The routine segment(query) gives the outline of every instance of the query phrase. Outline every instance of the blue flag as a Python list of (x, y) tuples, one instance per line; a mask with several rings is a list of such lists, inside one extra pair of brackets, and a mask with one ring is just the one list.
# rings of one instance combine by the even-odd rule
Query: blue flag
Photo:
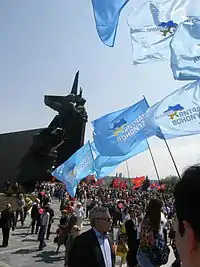
[(105, 177), (111, 174), (118, 166), (117, 164), (116, 166), (108, 167), (104, 167), (99, 170), (96, 170), (95, 173), (95, 178), (100, 179)]
[(147, 127), (148, 127), (152, 130), (154, 134), (163, 139), (164, 137), (167, 139), (191, 135), (200, 134), (200, 81), (196, 81), (175, 91), (171, 94), (167, 96), (159, 102), (148, 109), (145, 122)]
[[(171, 49), (171, 67), (175, 80), (195, 80), (200, 79), (200, 19), (196, 17), (197, 18), (192, 18), (180, 24), (172, 40), (170, 45)], [(200, 7), (200, 1), (199, 4)], [(200, 16), (200, 10), (199, 13)]]
[(100, 38), (103, 43), (108, 46), (113, 47), (115, 42), (115, 37), (116, 35), (119, 18), (121, 11), (122, 10), (129, 0), (92, 0), (93, 9), (94, 11), (94, 15), (96, 26), (97, 31)]
[(97, 156), (94, 162), (94, 168), (97, 174), (97, 177), (101, 178), (107, 175), (113, 171), (119, 164), (128, 159), (138, 154), (143, 152), (148, 149), (148, 146), (146, 140), (144, 140), (133, 150), (131, 152), (124, 156), (101, 156), (95, 146), (94, 142), (90, 145)]
[(124, 156), (132, 151), (144, 140), (153, 135), (145, 126), (145, 115), (148, 105), (145, 98), (137, 103), (125, 109), (108, 114), (92, 122), (94, 130), (93, 133), (94, 142), (97, 149), (101, 156)]
[[(197, 11), (191, 0), (164, 0), (162, 1), (148, 1), (144, 3), (141, 7), (133, 10), (129, 16), (128, 20), (128, 24), (130, 27), (130, 31), (132, 43), (133, 51), (133, 64), (140, 64), (152, 62), (163, 61), (170, 59), (170, 42), (177, 28), (180, 23), (187, 19), (188, 16), (194, 16)], [(200, 5), (196, 5), (199, 11)]]
[(100, 156), (100, 155), (97, 149), (96, 148), (94, 141), (91, 143), (91, 147), (96, 156), (96, 159), (94, 161), (94, 167), (95, 173), (94, 171), (95, 177), (95, 178), (99, 179), (104, 177), (108, 175), (114, 171), (118, 166), (118, 163), (117, 165), (107, 166), (103, 166), (103, 164), (100, 167), (96, 166), (95, 161), (99, 157), (101, 157), (103, 163), (104, 163), (108, 157), (104, 156)]
[(88, 142), (75, 153), (66, 161), (58, 167), (52, 172), (52, 175), (65, 184), (67, 190), (71, 197), (74, 197), (76, 193), (77, 184), (78, 184), (80, 180), (84, 179), (87, 176), (93, 172), (94, 161), (91, 148), (89, 142)]

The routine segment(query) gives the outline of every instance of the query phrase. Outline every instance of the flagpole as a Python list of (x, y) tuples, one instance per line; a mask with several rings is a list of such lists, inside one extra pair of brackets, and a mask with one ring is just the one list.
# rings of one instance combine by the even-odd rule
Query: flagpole
[(169, 146), (164, 136), (164, 141), (169, 153), (173, 163), (176, 171), (179, 179), (181, 179), (181, 177), (177, 166), (175, 162), (174, 158), (172, 154)]
[(130, 188), (131, 190), (131, 182), (130, 173), (127, 160), (125, 162), (128, 176), (129, 180)]
[(127, 160), (125, 161), (127, 170), (128, 177), (130, 180), (130, 173)]
[[(181, 179), (181, 177), (175, 161), (169, 146), (163, 134), (164, 139), (163, 137), (163, 139), (165, 143), (166, 146), (171, 158), (176, 171), (179, 179)], [(149, 106), (145, 96), (143, 94), (143, 97), (145, 100), (148, 106)]]
[(146, 140), (150, 154), (153, 164), (155, 169), (156, 175), (160, 185), (161, 186), (160, 176), (159, 175), (158, 170), (156, 165), (155, 160), (153, 156), (152, 151), (149, 144), (148, 140)]
[[(161, 182), (157, 168), (154, 157), (153, 156), (151, 149), (149, 145), (148, 140), (146, 140), (148, 147), (152, 160), (156, 173), (157, 177), (160, 187), (161, 187), (162, 183), (161, 185)], [(168, 211), (167, 206), (166, 200), (165, 200), (162, 188), (161, 189), (161, 193), (164, 203), (166, 209), (167, 215), (169, 215)]]

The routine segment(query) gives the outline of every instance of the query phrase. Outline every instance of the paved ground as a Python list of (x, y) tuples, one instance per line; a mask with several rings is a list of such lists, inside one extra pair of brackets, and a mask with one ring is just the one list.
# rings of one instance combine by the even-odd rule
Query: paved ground
[[(0, 248), (0, 267), (49, 267), (54, 266), (59, 267), (64, 266), (64, 247), (61, 247), (60, 251), (57, 255), (55, 252), (56, 250), (56, 246), (53, 242), (53, 238), (55, 237), (55, 234), (52, 234), (49, 241), (47, 241), (47, 247), (42, 251), (38, 251), (38, 243), (36, 235), (27, 235), (28, 231), (30, 233), (28, 227), (30, 224), (30, 217), (28, 217), (25, 223), (25, 228), (17, 228), (11, 235), (8, 248)], [(52, 228), (52, 232), (56, 232), (55, 231), (59, 222), (59, 214), (58, 201), (54, 201), (52, 207), (55, 211), (56, 215), (53, 227)], [(169, 263), (165, 266), (168, 267), (170, 266), (173, 260), (173, 256), (171, 252)], [(84, 232), (90, 228), (86, 221), (84, 224)], [(117, 260), (117, 266), (119, 266), (119, 260)]]

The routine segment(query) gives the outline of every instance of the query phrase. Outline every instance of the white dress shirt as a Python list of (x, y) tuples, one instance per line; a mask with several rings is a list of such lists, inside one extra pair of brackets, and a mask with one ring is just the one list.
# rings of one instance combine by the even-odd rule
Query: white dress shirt
[(112, 262), (111, 249), (109, 241), (107, 235), (103, 236), (98, 232), (94, 229), (96, 235), (102, 252), (105, 264), (105, 267), (112, 267)]

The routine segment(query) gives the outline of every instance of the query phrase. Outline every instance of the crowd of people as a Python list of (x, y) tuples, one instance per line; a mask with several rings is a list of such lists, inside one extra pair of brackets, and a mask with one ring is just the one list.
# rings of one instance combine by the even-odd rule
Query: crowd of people
[[(53, 199), (58, 199), (60, 203), (60, 209), (61, 215), (56, 235), (52, 235), (52, 238), (57, 245), (57, 254), (61, 246), (65, 247), (64, 267), (98, 267), (102, 266), (109, 267), (115, 267), (116, 256), (120, 256), (120, 266), (126, 264), (130, 267), (140, 266), (143, 267), (154, 267), (163, 265), (168, 262), (170, 251), (169, 247), (172, 246), (175, 257), (172, 267), (189, 266), (195, 267), (200, 266), (200, 218), (198, 214), (199, 204), (198, 194), (200, 186), (200, 166), (192, 166), (184, 172), (181, 179), (175, 187), (173, 193), (153, 190), (149, 190), (145, 191), (124, 189), (120, 190), (116, 188), (100, 186), (95, 186), (85, 183), (80, 184), (77, 189), (76, 198), (71, 198), (62, 183), (37, 183), (35, 188), (34, 197), (27, 196), (20, 193), (16, 196), (16, 212), (12, 210), (11, 204), (6, 204), (5, 210), (1, 212), (0, 227), (2, 228), (3, 238), (2, 246), (7, 248), (9, 239), (10, 229), (15, 230), (19, 221), (22, 228), (28, 213), (31, 217), (30, 234), (38, 234), (39, 250), (43, 250), (46, 246), (45, 240), (50, 238), (52, 225), (54, 222), (55, 212), (50, 205)], [(83, 232), (83, 220), (90, 220), (91, 229), (87, 231)]]

